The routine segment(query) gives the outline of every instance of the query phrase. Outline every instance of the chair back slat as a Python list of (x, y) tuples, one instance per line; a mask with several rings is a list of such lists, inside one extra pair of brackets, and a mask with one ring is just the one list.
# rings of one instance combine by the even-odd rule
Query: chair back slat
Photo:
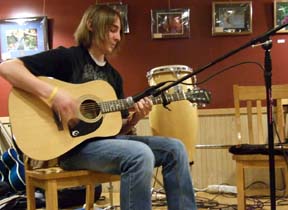
[[(260, 144), (267, 143), (267, 121), (266, 98), (266, 91), (265, 86), (244, 86), (234, 85), (233, 88), (235, 115), (236, 128), (237, 134), (237, 139), (239, 143)], [(288, 105), (288, 84), (284, 85), (272, 85), (272, 90), (273, 112), (272, 116), (276, 126), (275, 126), (279, 135), (281, 143), (285, 140), (285, 115), (283, 106), (286, 101)], [(240, 111), (242, 107), (245, 107), (246, 112), (243, 116)], [(247, 120), (243, 120), (244, 117)], [(245, 131), (246, 133), (242, 132)]]
[(243, 143), (241, 141), (242, 139), (241, 132), (241, 128), (240, 111), (240, 105), (239, 94), (239, 90), (238, 86), (233, 85), (235, 86), (233, 88), (234, 98), (235, 114), (236, 134), (237, 132), (237, 140), (239, 143)]
[(262, 140), (264, 140), (264, 130), (263, 126), (264, 122), (263, 123), (262, 105), (262, 101), (260, 100), (256, 100), (257, 117), (257, 137), (258, 135), (257, 142), (255, 143), (260, 144), (266, 143)]
[(278, 130), (279, 136), (281, 140), (281, 142), (284, 142), (285, 138), (285, 127), (284, 112), (282, 100), (285, 100), (283, 99), (277, 99), (276, 102), (277, 106), (276, 107), (276, 129)]
[(248, 100), (246, 104), (247, 113), (248, 129), (249, 140), (252, 145), (255, 142), (254, 137), (254, 133), (252, 132), (253, 130), (253, 123), (252, 102), (251, 100)]

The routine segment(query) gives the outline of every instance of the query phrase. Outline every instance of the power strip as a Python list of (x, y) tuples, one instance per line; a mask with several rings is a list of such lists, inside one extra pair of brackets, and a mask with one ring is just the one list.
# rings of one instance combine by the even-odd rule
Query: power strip
[(224, 185), (208, 185), (208, 186), (205, 191), (209, 193), (224, 193), (237, 194), (237, 190), (236, 186)]

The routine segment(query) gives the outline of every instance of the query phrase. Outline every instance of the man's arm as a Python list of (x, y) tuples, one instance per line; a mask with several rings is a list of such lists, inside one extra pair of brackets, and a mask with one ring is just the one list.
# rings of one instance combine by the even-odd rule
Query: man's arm
[(16, 87), (33, 94), (38, 97), (48, 101), (50, 106), (56, 111), (60, 113), (62, 117), (68, 121), (68, 120), (76, 118), (76, 112), (77, 102), (66, 92), (52, 85), (41, 80), (35, 76), (27, 69), (22, 61), (18, 59), (13, 59), (15, 60), (10, 60), (0, 64), (0, 75), (9, 82), (14, 87)]

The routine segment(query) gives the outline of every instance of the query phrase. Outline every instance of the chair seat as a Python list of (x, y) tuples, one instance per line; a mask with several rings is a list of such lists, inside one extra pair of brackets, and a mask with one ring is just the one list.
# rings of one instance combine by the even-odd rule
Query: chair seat
[[(35, 210), (35, 189), (40, 188), (45, 191), (46, 205), (46, 210), (53, 210), (58, 209), (58, 203), (57, 190), (60, 189), (79, 186), (86, 185), (86, 210), (91, 209), (93, 205), (94, 201), (94, 187), (96, 183), (104, 183), (116, 181), (120, 181), (120, 176), (111, 174), (92, 171), (86, 170), (78, 170), (70, 171), (64, 170), (59, 167), (52, 167), (48, 168), (35, 169), (31, 170), (27, 169), (25, 170), (26, 188), (28, 210)], [(109, 201), (113, 204), (113, 199)]]
[[(247, 155), (234, 155), (233, 154), (232, 159), (236, 161), (236, 165), (237, 167), (246, 168), (265, 168), (269, 167), (269, 156), (267, 155), (257, 154), (249, 155), (251, 154)], [(285, 160), (284, 156), (276, 155), (275, 157), (274, 155), (274, 160), (275, 168), (282, 168), (286, 170), (287, 166), (286, 160)]]
[(90, 177), (90, 179), (99, 180), (99, 183), (107, 182), (112, 181), (118, 181), (119, 179), (119, 175), (115, 175), (106, 173), (92, 171), (86, 170), (75, 170), (71, 171), (65, 170), (59, 167), (53, 167), (49, 168), (46, 168), (42, 169), (26, 170), (26, 174), (30, 177), (39, 180), (45, 180), (60, 179), (70, 177), (79, 177), (77, 178), (84, 177)]
[[(236, 144), (238, 145), (234, 145), (229, 148), (229, 152), (236, 155), (248, 155), (253, 154), (257, 155), (261, 154), (264, 155), (268, 155), (269, 153), (269, 149), (267, 144)], [(288, 154), (287, 145), (283, 145), (283, 143), (280, 147), (280, 145), (275, 145), (274, 148), (274, 154), (277, 155), (281, 155), (281, 157), (284, 153)]]

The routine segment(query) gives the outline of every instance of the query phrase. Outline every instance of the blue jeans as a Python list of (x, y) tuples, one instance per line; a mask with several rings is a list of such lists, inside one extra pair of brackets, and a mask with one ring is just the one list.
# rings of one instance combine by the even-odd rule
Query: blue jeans
[(85, 169), (121, 175), (120, 194), (120, 204), (121, 210), (152, 210), (151, 193), (151, 186), (153, 175), (153, 167), (162, 166), (163, 181), (169, 210), (197, 210), (196, 205), (193, 187), (189, 169), (189, 164), (185, 148), (182, 142), (176, 139), (152, 136), (123, 136), (117, 136), (113, 139), (107, 139), (92, 141), (88, 141), (75, 148), (60, 158), (60, 166), (67, 170), (81, 169)]

